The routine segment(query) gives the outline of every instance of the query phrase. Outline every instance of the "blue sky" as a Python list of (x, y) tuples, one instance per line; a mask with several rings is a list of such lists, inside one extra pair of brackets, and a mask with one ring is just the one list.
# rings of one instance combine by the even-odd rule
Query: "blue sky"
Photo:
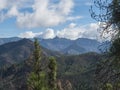
[(89, 8), (90, 10), (90, 5), (92, 5), (92, 0), (0, 0), (0, 31), (1, 29), (0, 36), (1, 38), (6, 37), (12, 37), (16, 36), (29, 38), (38, 37), (45, 38), (43, 39), (53, 38), (56, 36), (63, 38), (74, 39), (81, 38), (81, 37), (94, 39), (98, 36), (97, 31), (98, 26), (95, 20), (94, 20), (90, 17)]

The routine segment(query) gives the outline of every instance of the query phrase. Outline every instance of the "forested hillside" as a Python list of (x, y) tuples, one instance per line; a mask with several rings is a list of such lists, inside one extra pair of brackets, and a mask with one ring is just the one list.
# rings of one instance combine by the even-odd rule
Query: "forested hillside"
[[(66, 83), (66, 79), (71, 84), (73, 89), (79, 90), (79, 88), (85, 88), (82, 82), (84, 82), (90, 84), (89, 79), (91, 79), (91, 81), (93, 81), (93, 77), (92, 74), (93, 74), (95, 69), (95, 65), (96, 65), (98, 61), (102, 59), (102, 55), (100, 55), (96, 53), (88, 53), (79, 55), (75, 55), (69, 56), (71, 55), (66, 56), (55, 52), (53, 52), (44, 48), (42, 48), (42, 55), (39, 57), (42, 57), (41, 62), (43, 67), (47, 66), (49, 61), (48, 62), (48, 57), (50, 56), (54, 56), (56, 59), (58, 68), (57, 73), (57, 80), (58, 80), (64, 84)], [(29, 47), (31, 48), (23, 49), (25, 50), (24, 52), (21, 47), (20, 50), (22, 50), (23, 53), (15, 53), (16, 56), (25, 55), (23, 54), (27, 51), (28, 51), (32, 52), (27, 54), (29, 55), (27, 59), (22, 58), (18, 58), (17, 62), (16, 59), (17, 58), (10, 59), (6, 59), (7, 61), (11, 61), (11, 59), (13, 63), (10, 63), (8, 67), (8, 63), (6, 63), (5, 67), (1, 67), (1, 71), (0, 69), (1, 75), (1, 86), (0, 86), (3, 90), (3, 88), (9, 90), (13, 89), (17, 90), (22, 89), (22, 90), (26, 90), (27, 86), (27, 78), (28, 74), (32, 71), (33, 61), (33, 42), (29, 40), (25, 39), (19, 41), (6, 44), (1, 47), (8, 45), (6, 46), (8, 46), (6, 50), (10, 47), (13, 47), (15, 44), (15, 47), (19, 47), (20, 43), (21, 44), (24, 46), (23, 48), (27, 45), (31, 46)], [(6, 52), (9, 56), (14, 56), (14, 54), (10, 54)], [(26, 43), (21, 43), (21, 42), (25, 42)], [(19, 51), (19, 48), (16, 49)], [(13, 51), (14, 53), (14, 49), (12, 49)], [(87, 75), (84, 73), (88, 73)], [(92, 86), (87, 86), (89, 87), (93, 86), (91, 85)], [(19, 82), (16, 81), (20, 80), (19, 81)], [(90, 77), (92, 78), (88, 78), (89, 77)], [(92, 73), (89, 73), (90, 72)]]

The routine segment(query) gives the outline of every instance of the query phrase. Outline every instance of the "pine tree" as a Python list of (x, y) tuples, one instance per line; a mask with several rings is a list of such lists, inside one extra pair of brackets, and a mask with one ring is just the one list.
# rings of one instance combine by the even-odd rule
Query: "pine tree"
[(35, 40), (34, 45), (35, 46), (34, 50), (34, 54), (32, 55), (34, 55), (33, 70), (30, 74), (28, 80), (28, 85), (29, 89), (27, 90), (57, 90), (56, 83), (57, 70), (57, 66), (56, 61), (54, 57), (50, 57), (49, 60), (49, 62), (48, 67), (44, 68), (47, 70), (48, 68), (48, 76), (46, 72), (46, 71), (42, 69), (41, 64), (41, 56), (42, 56), (40, 47), (38, 42), (36, 38)]
[(28, 80), (28, 90), (48, 90), (47, 88), (46, 75), (46, 74), (43, 70), (42, 72), (41, 65), (41, 50), (39, 45), (39, 41), (38, 43), (37, 39), (35, 39), (34, 46), (35, 47), (34, 50), (34, 54), (32, 55), (34, 55), (33, 70), (30, 74)]
[(34, 44), (34, 53), (33, 53), (35, 61), (34, 64), (33, 69), (36, 74), (40, 72), (41, 70), (41, 65), (40, 67), (41, 61), (41, 51), (39, 43), (37, 39), (35, 39)]
[(50, 57), (52, 58), (49, 58), (49, 65), (48, 66), (49, 70), (48, 77), (48, 82), (49, 90), (57, 90), (56, 86), (56, 82), (57, 70), (57, 66), (56, 61), (54, 57)]

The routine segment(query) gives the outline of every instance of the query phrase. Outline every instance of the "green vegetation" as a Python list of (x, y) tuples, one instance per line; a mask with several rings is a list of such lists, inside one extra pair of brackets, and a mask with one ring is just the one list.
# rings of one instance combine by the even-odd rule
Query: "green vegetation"
[[(0, 73), (2, 69), (2, 79), (0, 82), (1, 87), (6, 89), (7, 90), (14, 90), (12, 89), (19, 90), (25, 90), (33, 88), (35, 86), (37, 87), (38, 84), (44, 88), (49, 90), (51, 90), (47, 88), (53, 87), (52, 88), (56, 87), (55, 85), (60, 88), (62, 87), (63, 90), (69, 90), (68, 88), (72, 88), (71, 90), (90, 90), (94, 89), (91, 87), (94, 85), (93, 80), (94, 80), (93, 73), (94, 75), (95, 66), (97, 63), (103, 56), (96, 53), (88, 53), (84, 54), (71, 56), (62, 56), (54, 57), (57, 59), (51, 58), (48, 59), (49, 56), (47, 57), (43, 55), (41, 55), (41, 69), (39, 77), (39, 78), (37, 77), (36, 73), (35, 73), (33, 68), (34, 66), (33, 61), (34, 63), (34, 57), (29, 57), (31, 58), (26, 60), (26, 61), (19, 64), (14, 65), (14, 66), (7, 67), (3, 70), (2, 68), (0, 71)], [(49, 77), (52, 77), (53, 79), (49, 79)], [(51, 84), (53, 86), (50, 86), (49, 81)], [(53, 63), (53, 66), (51, 66), (51, 63)], [(41, 85), (41, 82), (45, 82), (43, 83)], [(56, 65), (55, 63), (57, 63), (57, 67)], [(56, 73), (57, 73), (57, 78), (56, 76)], [(16, 87), (13, 88), (13, 85), (14, 86)], [(55, 71), (54, 73), (51, 72)], [(57, 70), (57, 72), (56, 72), (56, 68)], [(40, 80), (38, 79), (40, 78), (41, 78)], [(56, 78), (58, 79), (56, 80), (55, 80)], [(11, 84), (10, 83), (12, 83), (12, 87)], [(56, 82), (54, 83), (51, 82)], [(50, 68), (49, 67), (50, 64)], [(51, 68), (51, 70), (49, 69)], [(19, 79), (19, 83), (18, 81)], [(38, 88), (40, 88), (39, 86)], [(42, 53), (42, 50), (41, 51)], [(49, 75), (50, 73), (50, 76)], [(64, 89), (63, 88), (64, 86)]]
[[(33, 55), (34, 56), (34, 60), (32, 69), (33, 69), (31, 73), (29, 74), (28, 83), (28, 90), (57, 90), (56, 84), (57, 86), (56, 82), (57, 70), (57, 66), (56, 61), (54, 57), (49, 58), (49, 62), (48, 67), (47, 67), (43, 69), (44, 68), (40, 65), (42, 65), (42, 60), (41, 62), (42, 57), (42, 53), (40, 48), (39, 43), (37, 40), (38, 39), (35, 39), (34, 46), (35, 47)], [(48, 70), (48, 71), (45, 70), (49, 69)]]
[(109, 49), (108, 50), (107, 55), (108, 57), (100, 61), (98, 65), (97, 66), (95, 76), (97, 87), (98, 90), (101, 88), (103, 89), (101, 90), (119, 90), (118, 87), (118, 82), (120, 82), (120, 1), (118, 0), (94, 0), (94, 2), (95, 6), (99, 9), (101, 13), (99, 15), (98, 13), (96, 14), (93, 10), (93, 6), (91, 9), (91, 16), (96, 20), (100, 22), (101, 22), (101, 28), (103, 37), (106, 33), (113, 33), (109, 36), (112, 37), (111, 41), (111, 45)]
[(28, 90), (46, 90), (49, 89), (45, 86), (47, 86), (46, 78), (46, 74), (45, 73), (41, 68), (41, 50), (38, 42), (36, 38), (34, 44), (35, 48), (33, 56), (34, 56), (33, 70), (30, 74), (28, 80)]
[(49, 90), (57, 90), (56, 83), (57, 70), (57, 66), (56, 61), (54, 57), (51, 57), (49, 60), (49, 65), (48, 66), (49, 70), (48, 77), (48, 82)]

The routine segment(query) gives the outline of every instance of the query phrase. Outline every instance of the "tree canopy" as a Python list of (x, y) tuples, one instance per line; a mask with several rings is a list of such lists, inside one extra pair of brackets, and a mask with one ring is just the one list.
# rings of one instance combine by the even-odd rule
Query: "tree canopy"
[[(100, 22), (100, 30), (102, 30), (102, 35), (106, 34), (110, 34), (111, 40), (111, 44), (107, 53), (108, 53), (108, 58), (107, 56), (106, 60), (102, 60), (97, 66), (96, 73), (95, 73), (96, 78), (96, 82), (98, 83), (99, 88), (96, 89), (100, 90), (98, 89), (102, 88), (102, 90), (119, 90), (118, 87), (119, 89), (120, 79), (120, 0), (94, 0), (94, 4), (95, 5), (91, 6), (90, 13), (91, 11), (91, 17), (97, 21)], [(96, 7), (99, 11), (100, 12), (96, 12), (95, 9)]]
[(91, 16), (92, 18), (99, 22), (100, 22), (100, 27), (102, 31), (102, 35), (105, 33), (110, 33), (112, 36), (112, 40), (113, 40), (120, 37), (120, 0), (94, 0), (94, 5), (90, 7), (92, 8), (90, 10)]

